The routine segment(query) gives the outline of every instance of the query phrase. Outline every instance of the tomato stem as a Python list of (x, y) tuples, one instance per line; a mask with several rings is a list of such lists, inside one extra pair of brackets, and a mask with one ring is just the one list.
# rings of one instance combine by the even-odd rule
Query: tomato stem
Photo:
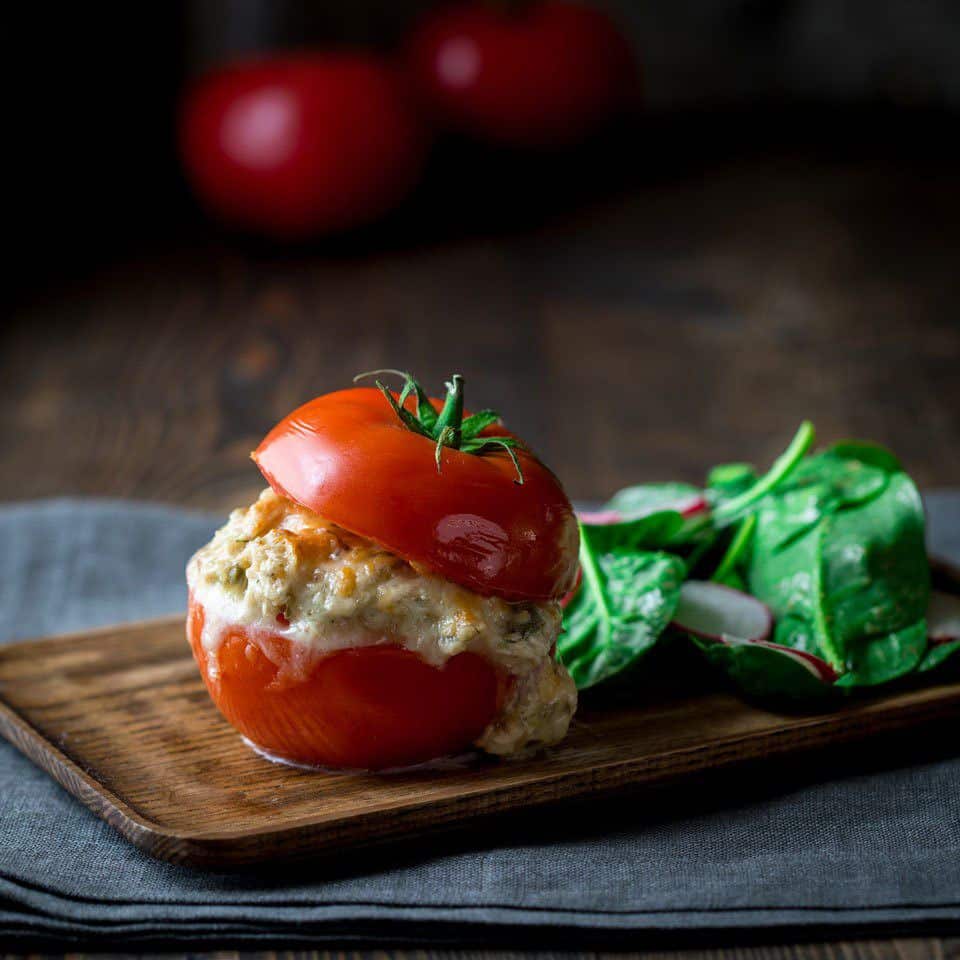
[[(354, 381), (387, 373), (404, 378), (404, 386), (397, 397), (378, 379), (374, 384), (383, 394), (403, 425), (413, 432), (433, 441), (435, 445), (434, 455), (438, 472), (442, 472), (442, 450), (446, 447), (479, 456), (499, 450), (504, 452), (510, 457), (517, 474), (516, 484), (521, 485), (525, 482), (516, 449), (521, 446), (517, 438), (509, 436), (482, 436), (482, 430), (501, 421), (499, 414), (492, 409), (485, 409), (464, 418), (464, 377), (455, 373), (446, 384), (446, 396), (442, 409), (438, 412), (418, 381), (408, 372), (391, 369), (379, 369), (356, 375)], [(416, 399), (415, 413), (409, 410), (403, 405), (412, 394)]]
[(454, 374), (449, 382), (445, 384), (447, 391), (445, 402), (436, 423), (438, 445), (442, 444), (456, 449), (460, 449), (462, 438), (463, 402), (463, 377), (459, 374)]

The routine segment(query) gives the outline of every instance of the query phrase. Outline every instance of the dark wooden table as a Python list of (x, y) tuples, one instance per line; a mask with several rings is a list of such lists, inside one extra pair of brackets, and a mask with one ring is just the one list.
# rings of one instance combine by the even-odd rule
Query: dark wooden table
[[(960, 193), (956, 186), (957, 155), (933, 149), (938, 130), (924, 128), (924, 145), (874, 128), (862, 142), (852, 134), (807, 150), (781, 141), (764, 149), (708, 149), (697, 139), (682, 163), (654, 162), (625, 175), (622, 163), (607, 189), (566, 190), (563, 177), (577, 177), (576, 164), (552, 176), (559, 201), (526, 207), (504, 227), (477, 214), (487, 201), (465, 202), (467, 226), (459, 229), (454, 182), (433, 200), (431, 227), (403, 235), (409, 212), (385, 232), (283, 253), (227, 240), (193, 225), (66, 270), (45, 269), (20, 286), (0, 354), (0, 500), (72, 494), (146, 498), (220, 510), (248, 499), (262, 484), (247, 454), (277, 418), (312, 395), (347, 385), (353, 373), (381, 366), (409, 367), (435, 388), (454, 370), (465, 374), (470, 403), (497, 407), (557, 471), (574, 498), (601, 498), (634, 481), (670, 478), (698, 481), (707, 465), (732, 458), (769, 463), (804, 417), (814, 421), (824, 442), (853, 434), (893, 446), (923, 487), (960, 484)], [(940, 958), (960, 955), (958, 941), (934, 938), (684, 952), (685, 958)]]

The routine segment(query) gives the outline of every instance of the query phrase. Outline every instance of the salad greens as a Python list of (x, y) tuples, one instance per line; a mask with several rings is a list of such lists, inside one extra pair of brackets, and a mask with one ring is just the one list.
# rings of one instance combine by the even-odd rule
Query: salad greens
[(639, 519), (604, 525), (585, 525), (581, 527), (580, 559), (582, 582), (565, 611), (565, 631), (558, 642), (558, 651), (579, 688), (584, 689), (619, 674), (654, 647), (674, 615), (686, 569), (684, 561), (678, 556), (658, 548), (672, 544), (684, 525), (683, 517), (677, 511), (660, 511)]
[[(623, 489), (608, 502), (596, 522), (581, 522), (581, 584), (566, 608), (557, 652), (582, 690), (612, 678), (670, 639), (689, 644), (748, 695), (814, 702), (860, 688), (870, 688), (937, 668), (960, 650), (953, 625), (940, 636), (928, 636), (927, 610), (931, 602), (930, 569), (924, 542), (924, 513), (917, 489), (893, 453), (873, 444), (847, 440), (813, 454), (814, 427), (804, 422), (784, 453), (761, 475), (748, 464), (732, 463), (712, 468), (703, 489), (686, 484), (648, 484)], [(727, 607), (761, 602), (773, 616), (764, 636), (740, 637), (725, 631), (721, 616), (715, 630), (685, 627), (678, 607), (689, 583), (691, 594), (706, 598), (720, 592)], [(956, 624), (954, 613), (938, 622)]]
[(931, 601), (927, 611), (927, 623), (930, 646), (917, 671), (924, 672), (936, 668), (960, 650), (960, 595), (934, 591), (931, 596)]

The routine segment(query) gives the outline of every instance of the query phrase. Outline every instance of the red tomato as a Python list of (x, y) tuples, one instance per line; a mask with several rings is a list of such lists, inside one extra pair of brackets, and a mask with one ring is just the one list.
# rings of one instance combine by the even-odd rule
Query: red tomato
[(407, 48), (407, 64), (420, 94), (442, 123), (475, 136), (515, 146), (547, 146), (577, 141), (613, 115), (635, 104), (639, 90), (638, 68), (628, 43), (613, 22), (602, 11), (565, 0), (547, 0), (515, 5), (469, 1), (429, 13), (411, 35)]
[(311, 765), (372, 770), (413, 764), (466, 750), (488, 725), (504, 699), (509, 681), (482, 657), (464, 652), (448, 660), (442, 668), (433, 667), (409, 650), (385, 643), (303, 658), (294, 644), (279, 635), (251, 636), (239, 627), (231, 629), (217, 649), (216, 670), (211, 678), (209, 656), (200, 641), (204, 620), (204, 608), (191, 597), (187, 625), (188, 637), (210, 695), (225, 718), (255, 745), (279, 758)]
[(405, 94), (402, 79), (376, 58), (359, 54), (305, 54), (276, 57), (230, 66), (202, 78), (184, 98), (180, 120), (180, 144), (186, 171), (199, 197), (214, 214), (235, 226), (281, 238), (296, 238), (351, 227), (372, 220), (398, 203), (415, 183), (423, 163), (425, 142), (414, 109)]
[[(527, 450), (517, 450), (525, 481), (521, 486), (510, 458), (503, 451), (478, 455), (448, 448), (442, 450), (442, 472), (437, 472), (434, 442), (404, 427), (380, 391), (372, 388), (354, 388), (320, 396), (289, 414), (269, 433), (253, 455), (266, 480), (279, 493), (340, 526), (475, 592), (515, 601), (561, 598), (572, 586), (577, 572), (578, 530), (572, 507), (556, 477)], [(485, 435), (513, 436), (501, 427), (489, 427)]]

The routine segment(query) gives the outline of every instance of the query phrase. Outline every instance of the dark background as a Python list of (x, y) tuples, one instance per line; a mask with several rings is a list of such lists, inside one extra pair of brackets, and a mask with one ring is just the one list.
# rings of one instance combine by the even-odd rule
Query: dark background
[(186, 80), (205, 67), (244, 52), (321, 43), (392, 47), (420, 3), (199, 2), (80, 6), (32, 5), (9, 24), (9, 312), (0, 343), (0, 499), (77, 493), (157, 499), (222, 508), (245, 498), (261, 484), (246, 454), (270, 425), (299, 401), (346, 384), (355, 372), (383, 365), (409, 367), (435, 387), (455, 369), (467, 375), (468, 403), (496, 406), (560, 474), (572, 496), (597, 499), (630, 482), (666, 478), (699, 479), (708, 464), (725, 459), (770, 460), (805, 416), (816, 421), (823, 441), (854, 434), (891, 444), (925, 487), (960, 483), (960, 323), (957, 318), (960, 205), (955, 127), (960, 96), (960, 7), (948, 1), (881, 4), (819, 0), (607, 4), (629, 31), (643, 65), (647, 107), (638, 122), (561, 153), (524, 155), (443, 139), (420, 188), (400, 210), (373, 228), (296, 247), (278, 247), (224, 234), (201, 216), (180, 177), (173, 140), (175, 102)]

